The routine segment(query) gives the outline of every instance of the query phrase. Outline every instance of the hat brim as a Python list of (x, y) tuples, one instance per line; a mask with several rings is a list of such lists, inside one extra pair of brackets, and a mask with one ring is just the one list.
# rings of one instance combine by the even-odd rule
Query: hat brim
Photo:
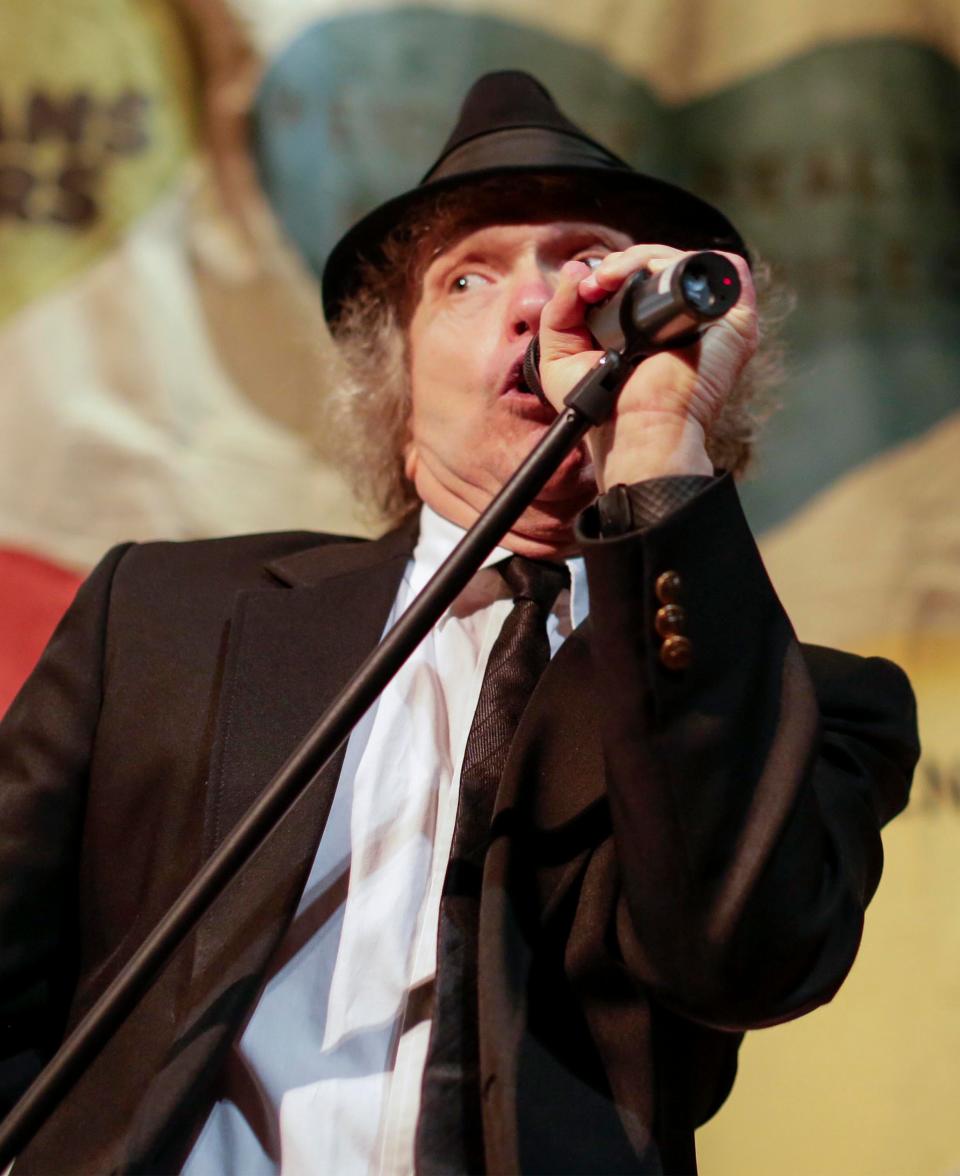
[[(590, 191), (597, 197), (598, 221), (629, 233), (639, 242), (664, 244), (683, 249), (712, 249), (739, 254), (749, 261), (749, 251), (731, 222), (715, 207), (683, 188), (627, 168), (577, 164), (509, 164), (466, 171), (429, 181), (377, 207), (348, 230), (329, 255), (322, 277), (322, 298), (325, 315), (331, 326), (339, 317), (344, 304), (359, 287), (364, 270), (383, 261), (382, 244), (398, 226), (410, 220), (441, 193), (449, 193), (497, 177), (547, 176), (570, 177), (572, 191)], [(514, 221), (527, 210), (515, 205), (503, 219)]]

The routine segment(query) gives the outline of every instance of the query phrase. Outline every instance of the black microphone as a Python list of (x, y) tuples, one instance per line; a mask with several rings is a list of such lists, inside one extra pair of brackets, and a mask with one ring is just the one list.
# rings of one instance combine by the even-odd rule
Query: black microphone
[[(683, 347), (695, 341), (710, 323), (726, 314), (738, 301), (742, 286), (736, 268), (726, 257), (714, 251), (701, 251), (684, 257), (658, 274), (642, 269), (633, 274), (613, 296), (591, 307), (585, 317), (587, 325), (602, 350), (615, 350), (632, 362), (658, 351)], [(527, 386), (543, 399), (543, 392), (539, 377), (539, 336), (534, 336), (525, 353), (522, 371)]]

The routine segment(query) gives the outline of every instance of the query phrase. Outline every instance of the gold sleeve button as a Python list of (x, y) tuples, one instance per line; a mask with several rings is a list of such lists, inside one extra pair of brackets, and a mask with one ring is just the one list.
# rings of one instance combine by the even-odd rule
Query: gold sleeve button
[(661, 647), (659, 656), (662, 664), (669, 670), (676, 671), (688, 668), (692, 659), (692, 644), (687, 637), (679, 635), (671, 635), (666, 638)]
[(654, 619), (654, 626), (658, 635), (663, 638), (682, 633), (686, 619), (685, 611), (681, 606), (674, 604), (668, 604), (658, 609)]
[(679, 603), (682, 591), (682, 581), (680, 575), (674, 570), (666, 570), (658, 576), (655, 583), (655, 590), (658, 601), (664, 605)]

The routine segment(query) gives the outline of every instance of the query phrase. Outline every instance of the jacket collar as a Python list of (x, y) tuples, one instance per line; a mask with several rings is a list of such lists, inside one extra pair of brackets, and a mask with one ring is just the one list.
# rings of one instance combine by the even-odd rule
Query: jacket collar
[(419, 531), (419, 511), (415, 510), (395, 529), (375, 541), (329, 536), (325, 542), (300, 552), (273, 560), (265, 564), (266, 570), (278, 580), (291, 587), (312, 587), (332, 578), (372, 568), (395, 559), (408, 559), (414, 551)]

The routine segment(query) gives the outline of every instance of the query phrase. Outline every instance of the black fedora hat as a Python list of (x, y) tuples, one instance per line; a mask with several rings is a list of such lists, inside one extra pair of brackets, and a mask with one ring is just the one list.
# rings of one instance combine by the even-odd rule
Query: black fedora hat
[(457, 123), (435, 163), (415, 188), (380, 205), (352, 227), (335, 246), (325, 265), (322, 283), (323, 305), (328, 322), (335, 323), (345, 299), (356, 290), (363, 262), (377, 264), (384, 238), (438, 194), (497, 176), (558, 175), (570, 177), (572, 187), (590, 185), (606, 195), (618, 197), (620, 211), (611, 227), (645, 229), (647, 240), (689, 249), (711, 248), (750, 256), (737, 230), (718, 209), (682, 188), (639, 172), (586, 134), (561, 112), (546, 89), (530, 75), (519, 71), (499, 71), (481, 76), (466, 94)]

